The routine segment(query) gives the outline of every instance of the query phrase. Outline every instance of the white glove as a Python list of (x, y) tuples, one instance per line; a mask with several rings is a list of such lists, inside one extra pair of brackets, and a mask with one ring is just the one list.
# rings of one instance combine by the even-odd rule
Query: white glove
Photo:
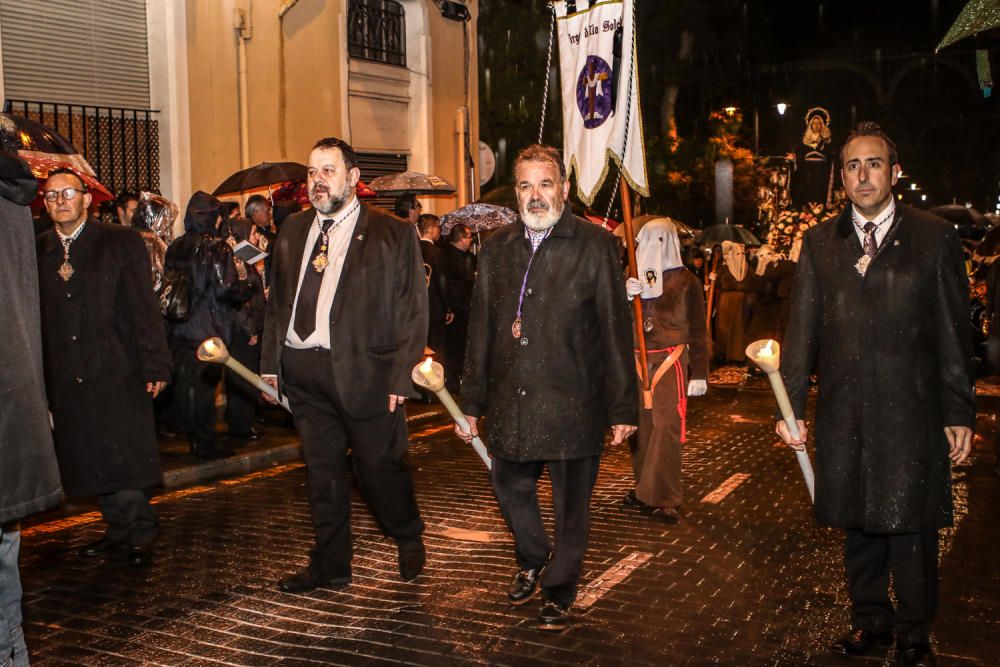
[(643, 287), (641, 281), (637, 278), (630, 277), (626, 281), (626, 291), (630, 299), (637, 295), (641, 294)]
[(707, 391), (707, 380), (702, 380), (693, 379), (688, 382), (687, 395), (696, 397), (704, 395)]

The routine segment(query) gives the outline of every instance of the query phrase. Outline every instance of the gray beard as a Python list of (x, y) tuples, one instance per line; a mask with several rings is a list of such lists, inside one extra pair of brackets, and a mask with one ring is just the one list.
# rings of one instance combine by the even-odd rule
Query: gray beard
[(312, 202), (317, 211), (323, 215), (331, 215), (336, 213), (343, 209), (345, 205), (350, 199), (352, 187), (348, 184), (345, 184), (345, 188), (340, 197), (335, 197), (331, 194), (326, 205), (322, 206)]
[(533, 231), (538, 232), (544, 231), (552, 227), (557, 223), (561, 216), (564, 208), (564, 206), (557, 210), (550, 208), (542, 214), (532, 214), (525, 210), (527, 207), (522, 208), (521, 215), (522, 220), (527, 228)]

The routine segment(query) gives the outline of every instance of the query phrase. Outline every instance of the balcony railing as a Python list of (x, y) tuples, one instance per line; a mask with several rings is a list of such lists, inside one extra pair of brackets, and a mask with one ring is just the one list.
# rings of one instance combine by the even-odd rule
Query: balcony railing
[(350, 0), (348, 11), (348, 44), (350, 57), (406, 67), (405, 34), (405, 14), (402, 5), (394, 0)]
[(153, 110), (110, 107), (21, 100), (7, 100), (4, 111), (29, 118), (50, 127), (73, 144), (93, 168), (98, 181), (115, 194), (124, 190), (160, 192), (159, 146), (158, 121), (152, 116), (158, 112)]

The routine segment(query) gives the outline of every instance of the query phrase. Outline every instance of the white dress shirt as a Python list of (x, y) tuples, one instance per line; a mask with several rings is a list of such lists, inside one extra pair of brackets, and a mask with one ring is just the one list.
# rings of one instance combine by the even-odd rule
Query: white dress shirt
[(864, 227), (867, 222), (872, 222), (876, 225), (875, 234), (875, 239), (877, 248), (881, 248), (883, 239), (892, 225), (891, 224), (894, 218), (896, 207), (894, 198), (890, 198), (889, 205), (879, 214), (873, 220), (868, 220), (860, 213), (856, 207), (852, 205), (852, 217), (857, 235), (863, 247), (865, 236)]
[(285, 345), (295, 349), (330, 348), (330, 312), (336, 293), (346, 254), (360, 214), (360, 202), (356, 197), (354, 202), (348, 205), (347, 209), (332, 217), (334, 222), (328, 234), (327, 256), (329, 263), (324, 270), (316, 308), (316, 325), (314, 330), (304, 341), (294, 330), (295, 317), (298, 306), (298, 296), (306, 271), (315, 271), (311, 263), (313, 249), (321, 233), (322, 221), (331, 218), (318, 212), (306, 239), (299, 275), (295, 301), (285, 338)]

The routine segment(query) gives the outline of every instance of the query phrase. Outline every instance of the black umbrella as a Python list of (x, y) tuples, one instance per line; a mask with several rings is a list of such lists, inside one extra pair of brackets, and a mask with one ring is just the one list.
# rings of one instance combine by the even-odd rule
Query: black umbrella
[(756, 246), (762, 243), (748, 230), (740, 225), (722, 224), (717, 224), (708, 227), (703, 230), (697, 240), (698, 244), (711, 247), (726, 241), (731, 241), (750, 246)]
[(212, 194), (216, 197), (237, 194), (242, 192), (271, 186), (288, 182), (306, 180), (307, 170), (306, 166), (296, 162), (283, 162), (275, 163), (263, 162), (252, 167), (238, 171), (227, 178), (223, 183), (218, 186)]
[(955, 227), (961, 238), (974, 241), (983, 239), (990, 226), (988, 219), (976, 209), (955, 204), (940, 206), (930, 209), (930, 212), (942, 218)]

